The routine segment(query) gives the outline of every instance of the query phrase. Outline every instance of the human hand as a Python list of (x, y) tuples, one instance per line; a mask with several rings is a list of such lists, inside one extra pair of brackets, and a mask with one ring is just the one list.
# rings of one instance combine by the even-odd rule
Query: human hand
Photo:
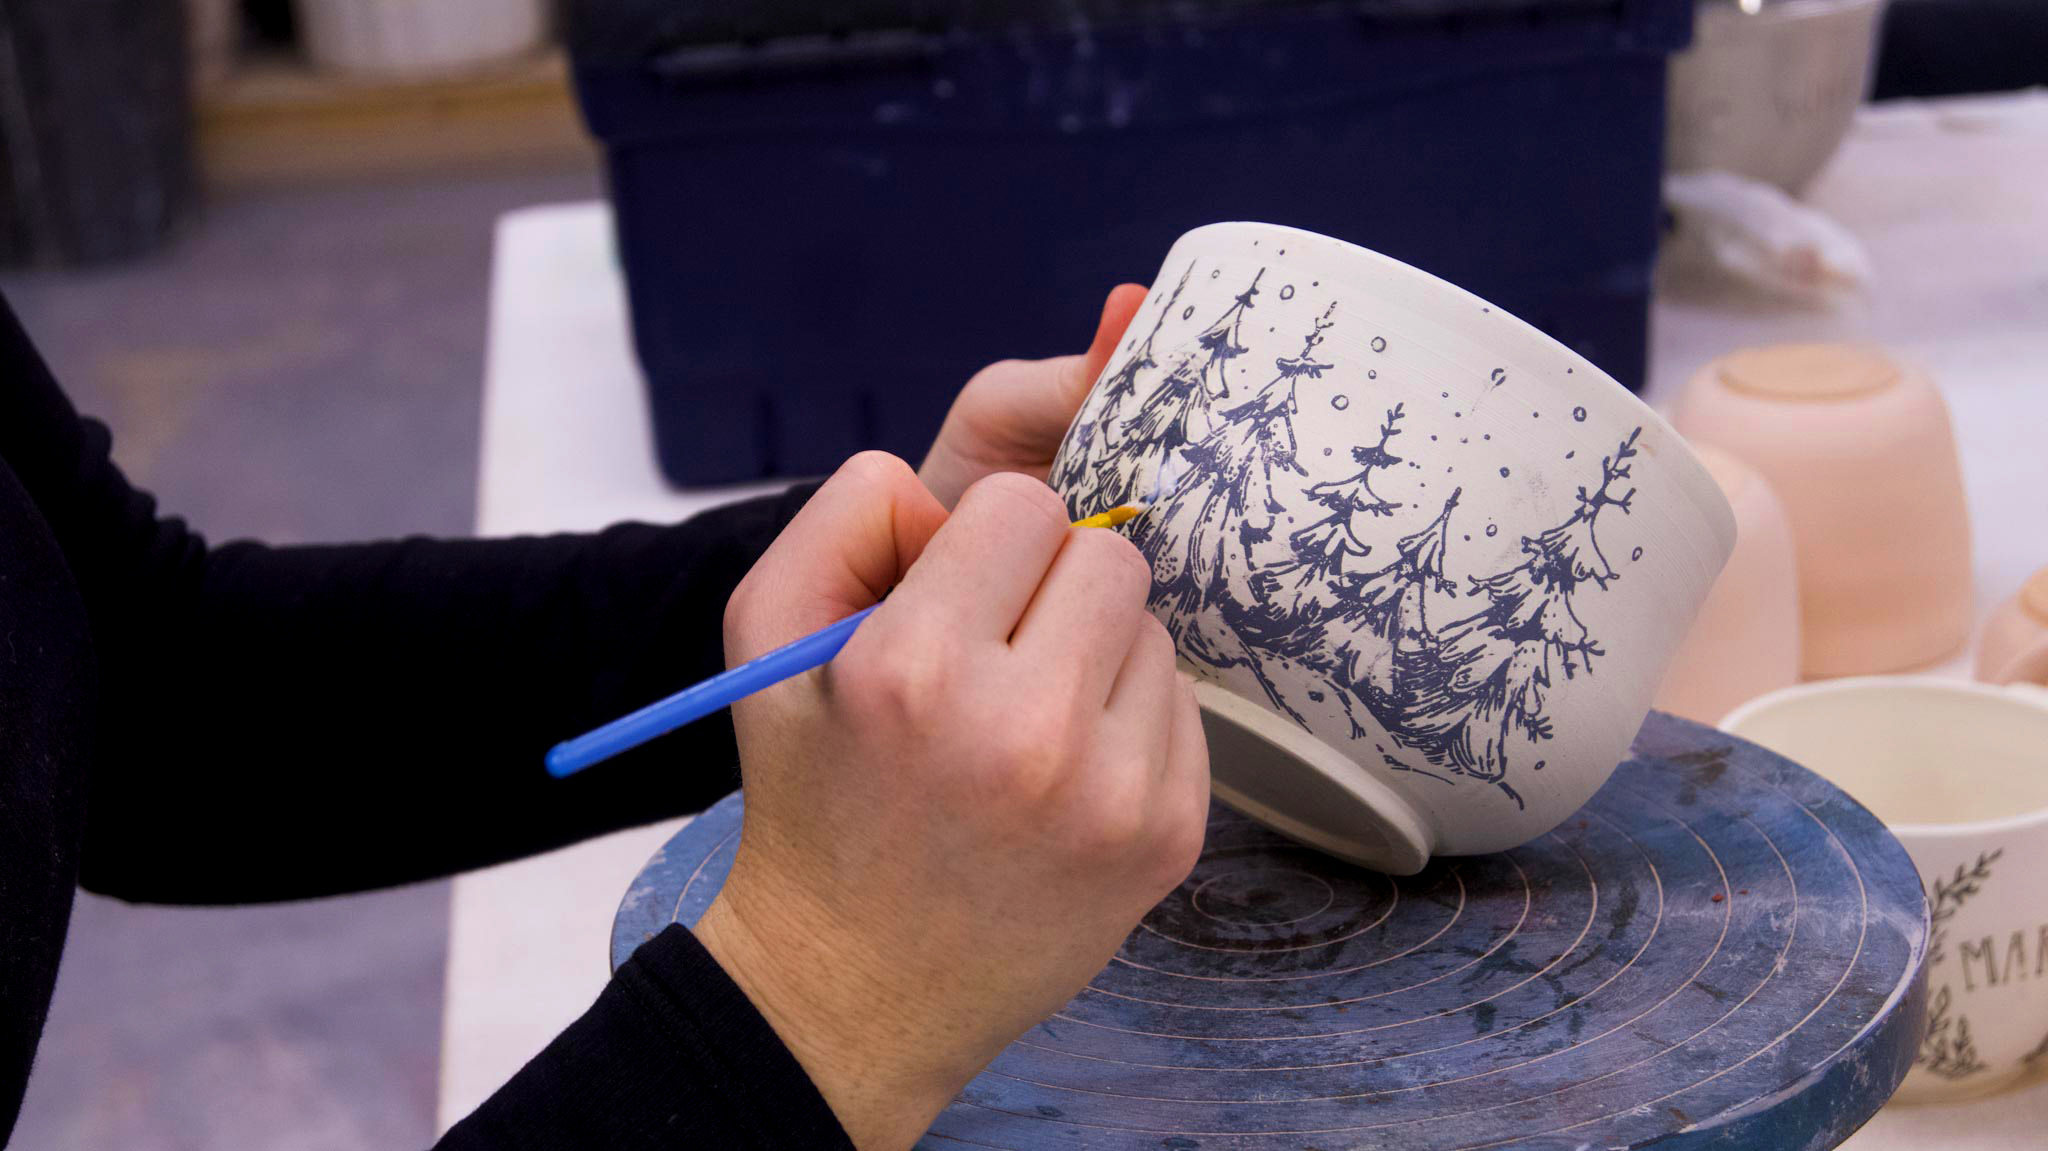
[(696, 928), (700, 939), (762, 1011), (863, 1150), (909, 1147), (966, 1082), (1013, 1039), (1062, 1005), (1107, 961), (1141, 915), (1187, 876), (1200, 852), (1208, 802), (1207, 749), (1197, 710), (1164, 628), (1144, 610), (1150, 575), (1133, 545), (1111, 530), (1070, 528), (1060, 499), (1036, 479), (998, 473), (971, 487), (950, 516), (901, 460), (871, 452), (849, 462), (816, 493), (735, 591), (725, 616), (728, 661), (746, 660), (890, 595), (828, 667), (755, 695), (734, 708), (746, 791), (743, 831), (729, 879)]
[(1127, 283), (1112, 290), (1107, 297), (1092, 344), (1084, 354), (1032, 361), (1008, 360), (992, 364), (974, 375), (956, 398), (918, 474), (944, 505), (951, 508), (972, 483), (995, 472), (1017, 471), (1043, 481), (1068, 427), (1144, 299), (1146, 288)]

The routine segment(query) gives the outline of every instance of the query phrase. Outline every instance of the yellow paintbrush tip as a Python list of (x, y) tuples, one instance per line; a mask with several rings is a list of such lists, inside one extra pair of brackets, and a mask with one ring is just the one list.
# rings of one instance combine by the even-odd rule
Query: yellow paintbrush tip
[(1126, 504), (1074, 522), (1073, 526), (1081, 528), (1100, 528), (1115, 527), (1141, 514), (1145, 509), (1142, 505)]

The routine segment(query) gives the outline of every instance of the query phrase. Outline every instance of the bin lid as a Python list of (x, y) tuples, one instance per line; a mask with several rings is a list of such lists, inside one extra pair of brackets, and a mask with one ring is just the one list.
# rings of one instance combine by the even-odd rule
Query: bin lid
[(1538, 13), (1617, 12), (1619, 23), (1641, 23), (1646, 17), (1663, 25), (1665, 15), (1682, 4), (1657, 0), (1469, 0), (1295, 0), (850, 0), (762, 3), (758, 0), (572, 0), (568, 31), (569, 46), (580, 61), (641, 59), (678, 48), (793, 38), (832, 37), (904, 30), (927, 32), (1013, 29), (1070, 30), (1142, 23), (1198, 23), (1271, 11), (1345, 9), (1365, 21), (1403, 22)]

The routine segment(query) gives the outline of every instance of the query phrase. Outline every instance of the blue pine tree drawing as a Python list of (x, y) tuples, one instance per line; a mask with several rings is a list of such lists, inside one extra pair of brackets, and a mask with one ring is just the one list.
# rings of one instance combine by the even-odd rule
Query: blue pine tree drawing
[[(1619, 578), (1602, 551), (1596, 528), (1608, 507), (1628, 514), (1635, 490), (1615, 491), (1630, 478), (1640, 427), (1602, 462), (1598, 488), (1581, 487), (1565, 521), (1521, 539), (1519, 563), (1458, 585), (1448, 570), (1452, 522), (1464, 490), (1453, 490), (1426, 525), (1397, 537), (1388, 560), (1368, 567), (1381, 521), (1393, 521), (1417, 505), (1376, 488), (1404, 460), (1392, 449), (1407, 414), (1400, 402), (1386, 410), (1376, 441), (1351, 447), (1356, 473), (1304, 486), (1295, 425), (1303, 384), (1322, 380), (1333, 366), (1317, 358), (1336, 307), (1334, 301), (1316, 318), (1297, 355), (1275, 357), (1272, 376), (1235, 404), (1227, 376), (1247, 348), (1239, 341), (1243, 320), (1259, 293), (1263, 269), (1168, 367), (1128, 418), (1121, 417), (1155, 363), (1153, 345), (1160, 322), (1101, 390), (1102, 405), (1088, 415), (1096, 429), (1055, 462), (1055, 476), (1083, 514), (1127, 502), (1169, 461), (1179, 461), (1178, 478), (1153, 511), (1127, 528), (1152, 567), (1151, 608), (1165, 621), (1183, 658), (1220, 672), (1240, 668), (1255, 679), (1274, 708), (1313, 732), (1347, 719), (1353, 740), (1372, 740), (1388, 767), (1450, 783), (1466, 777), (1493, 785), (1520, 806), (1510, 768), (1542, 769), (1541, 744), (1554, 736), (1549, 697), (1558, 682), (1589, 673), (1602, 650), (1576, 612), (1574, 596)], [(1314, 520), (1276, 541), (1279, 520)], [(1464, 603), (1477, 607), (1439, 627), (1434, 617), (1456, 614)]]
[[(1076, 501), (1097, 501), (1104, 494), (1093, 490), (1092, 475), (1105, 459), (1118, 451), (1123, 438), (1118, 433), (1124, 402), (1136, 393), (1139, 378), (1157, 366), (1154, 343), (1189, 281), (1196, 264), (1191, 262), (1158, 312), (1149, 331), (1121, 365), (1090, 394), (1076, 420), (1075, 432), (1064, 440), (1051, 466), (1049, 482), (1058, 490), (1070, 493)], [(1075, 508), (1076, 517), (1097, 513), (1116, 504), (1103, 502), (1100, 507)]]
[[(1147, 527), (1133, 537), (1153, 567), (1152, 605), (1163, 612), (1184, 656), (1218, 669), (1241, 667), (1251, 671), (1275, 706), (1305, 725), (1301, 710), (1286, 698), (1267, 671), (1268, 658), (1298, 663), (1306, 654), (1307, 621), (1287, 617), (1257, 594), (1239, 596), (1228, 580), (1231, 549), (1240, 549), (1249, 568), (1260, 565), (1256, 547), (1270, 540), (1278, 516), (1287, 510), (1277, 487), (1289, 476), (1304, 476), (1292, 421), (1299, 408), (1298, 383), (1319, 378), (1329, 365), (1313, 358), (1330, 325), (1334, 304), (1315, 320), (1299, 355), (1276, 357), (1274, 375), (1251, 397), (1219, 413), (1215, 426), (1182, 452), (1187, 468), (1159, 514), (1146, 517)], [(1249, 305), (1250, 291), (1239, 298)]]
[(1292, 560), (1261, 571), (1256, 578), (1264, 600), (1291, 613), (1328, 607), (1333, 583), (1342, 577), (1356, 572), (1374, 549), (1360, 534), (1361, 526), (1371, 520), (1392, 515), (1405, 504), (1380, 497), (1371, 486), (1375, 474), (1405, 462), (1388, 450), (1392, 438), (1399, 434), (1404, 405), (1398, 403), (1386, 412), (1377, 444), (1352, 446), (1351, 457), (1363, 468), (1349, 477), (1322, 482), (1303, 489), (1302, 494), (1327, 511), (1324, 517), (1288, 536)]
[[(1252, 546), (1270, 539), (1278, 515), (1286, 510), (1275, 489), (1276, 474), (1307, 475), (1296, 458), (1297, 445), (1292, 420), (1299, 407), (1297, 388), (1300, 379), (1317, 379), (1329, 366), (1312, 358), (1331, 323), (1327, 309), (1306, 338), (1299, 356), (1275, 358), (1275, 374), (1249, 399), (1221, 411), (1216, 424), (1198, 441), (1183, 448), (1187, 467), (1164, 514), (1148, 518), (1154, 525), (1186, 525), (1160, 528), (1141, 539), (1141, 547), (1154, 562), (1155, 593), (1164, 595), (1179, 614), (1216, 601), (1226, 590), (1226, 552), (1234, 544), (1243, 550), (1248, 567), (1257, 565)], [(1190, 505), (1196, 510), (1191, 519), (1182, 514)]]
[(1521, 797), (1506, 780), (1513, 756), (1524, 754), (1532, 771), (1544, 767), (1535, 746), (1554, 735), (1546, 695), (1559, 679), (1591, 672), (1594, 657), (1604, 654), (1574, 610), (1573, 599), (1589, 583), (1602, 590), (1619, 577), (1602, 553), (1595, 529), (1608, 507), (1628, 513), (1635, 489), (1616, 495), (1611, 488), (1630, 477), (1638, 427), (1604, 460), (1598, 489), (1578, 488), (1575, 509), (1565, 521), (1521, 542), (1522, 562), (1502, 572), (1470, 579), (1467, 594), (1484, 599), (1486, 606), (1410, 647), (1413, 657), (1403, 660), (1398, 643), (1391, 691), (1369, 704), (1398, 742), (1449, 773), (1495, 784), (1520, 805)]
[(1192, 346), (1175, 356), (1171, 367), (1121, 426), (1115, 446), (1099, 461), (1093, 491), (1102, 511), (1128, 502), (1142, 494), (1149, 471), (1209, 434), (1211, 408), (1231, 395), (1226, 376), (1233, 360), (1248, 351), (1238, 340), (1243, 317), (1253, 306), (1265, 268), (1261, 268), (1225, 311), (1199, 333)]
[[(1328, 681), (1338, 685), (1393, 735), (1398, 729), (1388, 718), (1397, 712), (1403, 683), (1437, 659), (1439, 641), (1429, 622), (1431, 601), (1456, 596), (1455, 585), (1445, 573), (1451, 517), (1463, 493), (1458, 488), (1445, 501), (1436, 517), (1426, 526), (1397, 540), (1393, 560), (1373, 571), (1337, 573), (1327, 583), (1333, 602), (1314, 622), (1315, 644), (1306, 661)], [(1386, 762), (1399, 770), (1415, 770), (1410, 764), (1387, 755)], [(1354, 711), (1347, 707), (1356, 733), (1362, 730)]]

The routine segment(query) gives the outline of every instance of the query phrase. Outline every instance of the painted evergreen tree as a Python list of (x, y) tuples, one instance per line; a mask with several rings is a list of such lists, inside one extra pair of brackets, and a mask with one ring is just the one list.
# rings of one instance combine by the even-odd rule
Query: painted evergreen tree
[(1072, 500), (1092, 506), (1073, 508), (1076, 517), (1094, 514), (1116, 505), (1102, 502), (1103, 494), (1094, 487), (1094, 471), (1120, 446), (1119, 425), (1127, 418), (1123, 410), (1125, 401), (1136, 394), (1139, 378), (1157, 366), (1153, 346), (1166, 320), (1171, 316), (1196, 266), (1191, 262), (1158, 312), (1148, 333), (1132, 350), (1121, 366), (1090, 393), (1077, 419), (1073, 434), (1065, 439), (1051, 466), (1050, 484)]
[(1455, 595), (1455, 586), (1444, 573), (1450, 518), (1462, 495), (1462, 487), (1449, 495), (1436, 518), (1427, 526), (1398, 540), (1394, 561), (1369, 573), (1351, 573), (1336, 581), (1334, 590), (1338, 603), (1333, 617), (1353, 630), (1365, 630), (1396, 643), (1434, 640), (1427, 621), (1427, 600), (1430, 592)]
[[(1398, 725), (1403, 685), (1420, 671), (1426, 671), (1438, 657), (1438, 641), (1429, 621), (1431, 600), (1456, 595), (1455, 586), (1445, 573), (1451, 517), (1463, 492), (1458, 488), (1447, 498), (1436, 517), (1426, 526), (1398, 539), (1393, 560), (1375, 571), (1345, 574), (1331, 583), (1334, 602), (1320, 627), (1329, 638), (1323, 641), (1320, 671), (1331, 681), (1343, 685), (1391, 734)], [(1409, 766), (1390, 757), (1389, 763), (1397, 767)]]
[(1257, 578), (1260, 597), (1292, 614), (1328, 608), (1334, 582), (1357, 571), (1374, 548), (1360, 535), (1360, 528), (1371, 519), (1391, 516), (1404, 504), (1382, 498), (1371, 486), (1374, 473), (1405, 462), (1388, 450), (1392, 437), (1399, 434), (1404, 405), (1397, 404), (1386, 412), (1377, 444), (1353, 446), (1351, 456), (1363, 469), (1350, 477), (1318, 483), (1302, 490), (1305, 496), (1328, 511), (1324, 517), (1288, 536), (1292, 559), (1261, 571)]
[[(1232, 586), (1225, 565), (1234, 546), (1251, 558), (1253, 547), (1270, 539), (1276, 518), (1285, 510), (1276, 489), (1289, 476), (1306, 474), (1294, 457), (1297, 449), (1292, 420), (1299, 406), (1296, 390), (1299, 380), (1317, 378), (1329, 366), (1314, 359), (1313, 352), (1332, 323), (1328, 309), (1315, 321), (1299, 355), (1277, 357), (1274, 374), (1251, 398), (1219, 412), (1210, 431), (1181, 451), (1182, 473), (1157, 514), (1145, 517), (1146, 529), (1132, 535), (1153, 568), (1152, 606), (1161, 612), (1185, 657), (1216, 669), (1247, 668), (1277, 709), (1306, 724), (1302, 708), (1282, 695), (1268, 667), (1301, 662), (1309, 629), (1275, 617), (1273, 608), (1258, 595)], [(1331, 702), (1331, 694), (1317, 689), (1310, 694), (1315, 703)], [(1349, 709), (1348, 699), (1338, 698), (1331, 704)]]
[(1252, 547), (1270, 538), (1275, 520), (1285, 509), (1274, 490), (1280, 475), (1306, 475), (1295, 457), (1297, 447), (1292, 419), (1299, 406), (1296, 391), (1299, 380), (1317, 378), (1329, 366), (1312, 358), (1332, 322), (1327, 309), (1315, 322), (1299, 356), (1275, 358), (1275, 373), (1252, 397), (1221, 411), (1215, 425), (1201, 440), (1184, 448), (1187, 470), (1163, 513), (1146, 518), (1160, 527), (1137, 540), (1154, 567), (1154, 603), (1164, 601), (1176, 615), (1184, 615), (1216, 601), (1226, 592), (1227, 550), (1234, 545), (1242, 549), (1249, 567), (1257, 566)]
[(1123, 424), (1110, 447), (1097, 464), (1096, 489), (1103, 509), (1126, 503), (1142, 493), (1142, 483), (1149, 464), (1154, 467), (1209, 433), (1209, 412), (1215, 404), (1231, 395), (1226, 377), (1232, 360), (1248, 351), (1238, 340), (1244, 314), (1253, 307), (1264, 271), (1262, 267), (1230, 306), (1197, 336), (1193, 345), (1171, 357), (1171, 367)]
[[(1588, 582), (1602, 590), (1618, 576), (1601, 551), (1595, 528), (1604, 510), (1615, 506), (1627, 515), (1634, 490), (1615, 495), (1612, 487), (1630, 476), (1639, 427), (1603, 463), (1599, 488), (1579, 488), (1574, 512), (1562, 523), (1521, 541), (1522, 562), (1502, 572), (1470, 579), (1468, 594), (1484, 598), (1484, 608), (1441, 629), (1433, 655), (1397, 662), (1392, 691), (1384, 706), (1374, 708), (1399, 742), (1450, 773), (1492, 782), (1521, 803), (1506, 779), (1512, 752), (1551, 737), (1551, 722), (1545, 710), (1546, 693), (1558, 680), (1591, 671), (1593, 657), (1603, 654), (1574, 611), (1573, 599)], [(1543, 761), (1531, 751), (1528, 766), (1540, 771)], [(1396, 631), (1405, 632), (1406, 624), (1397, 618)]]

